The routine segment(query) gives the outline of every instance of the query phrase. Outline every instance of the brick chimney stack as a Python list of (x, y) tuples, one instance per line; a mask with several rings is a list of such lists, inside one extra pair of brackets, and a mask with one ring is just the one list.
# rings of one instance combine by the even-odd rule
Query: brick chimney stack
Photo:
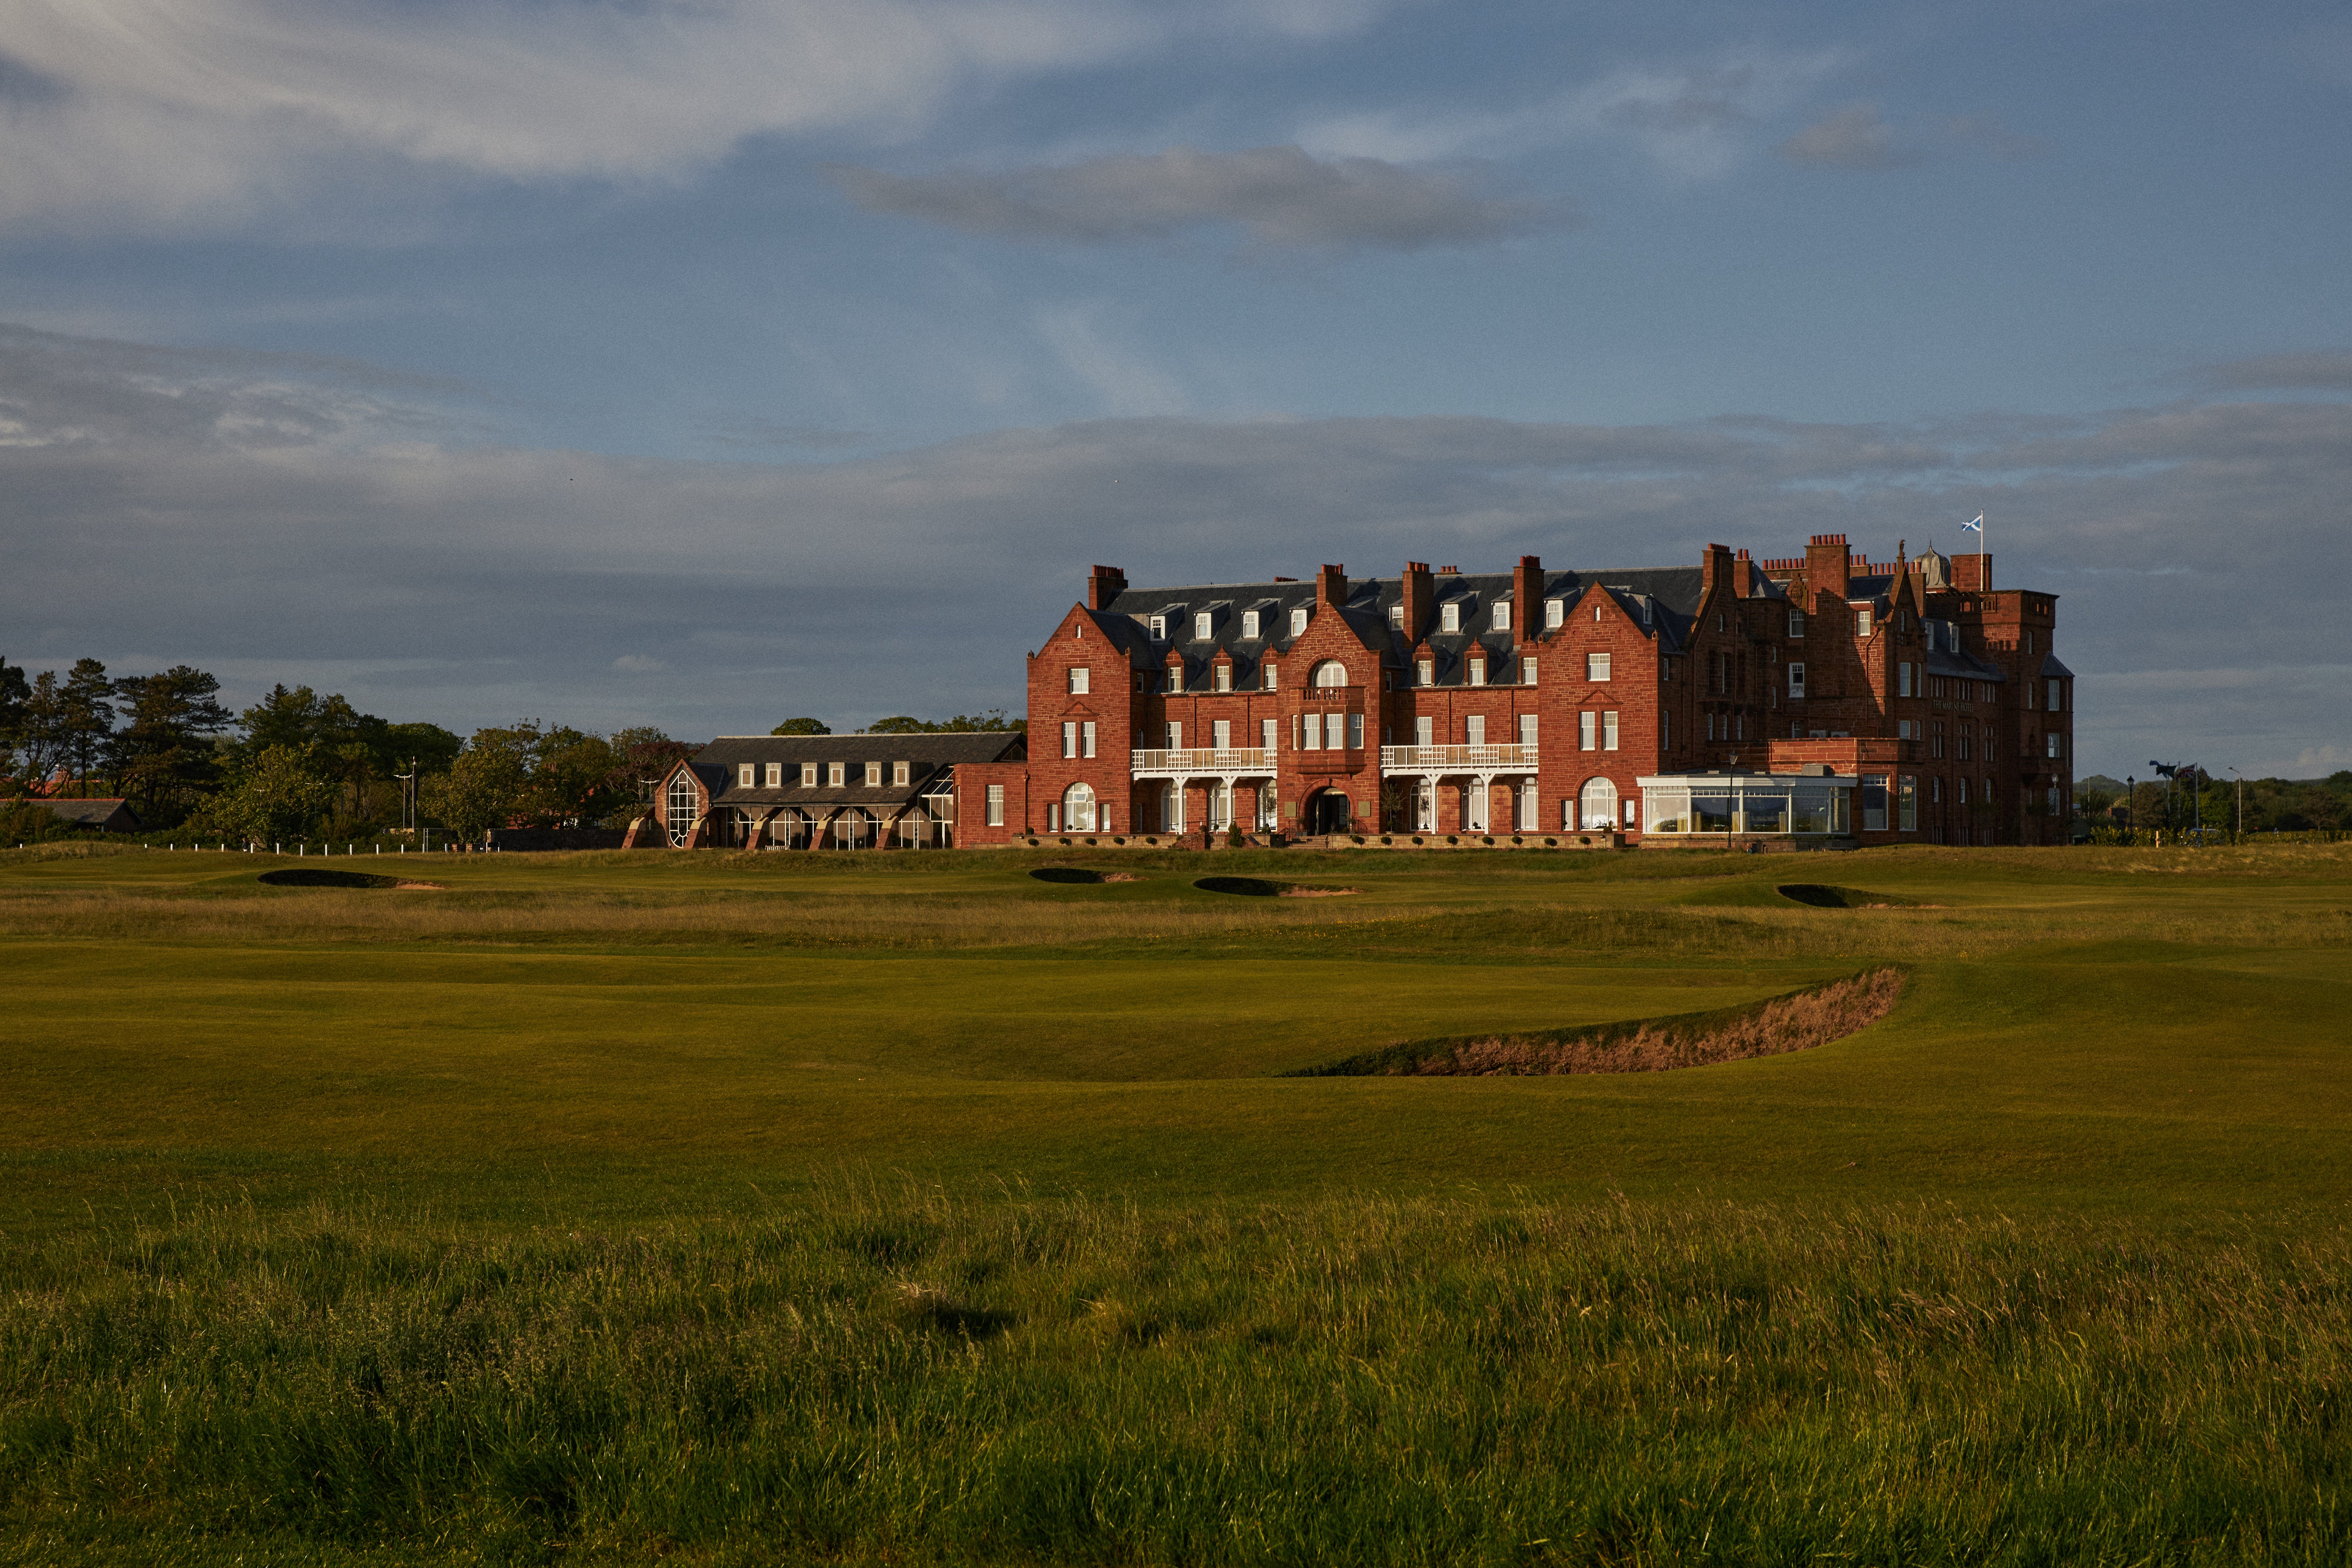
[(1407, 561), (1402, 579), (1402, 630), (1407, 645), (1418, 642), (1429, 626), (1433, 608), (1433, 585), (1432, 569), (1427, 563)]
[(1540, 635), (1542, 627), (1540, 606), (1544, 575), (1538, 556), (1530, 554), (1521, 556), (1514, 573), (1515, 637), (1521, 643), (1531, 642)]
[(1087, 606), (1091, 611), (1103, 611), (1128, 585), (1123, 571), (1118, 567), (1097, 564), (1090, 567), (1087, 582)]
[(1344, 606), (1348, 597), (1348, 580), (1343, 564), (1327, 564), (1320, 567), (1317, 579), (1317, 602), (1318, 606), (1327, 605), (1336, 607)]
[(1760, 574), (1757, 570), (1748, 549), (1742, 547), (1736, 552), (1733, 574), (1733, 590), (1735, 596), (1744, 598), (1759, 596), (1762, 591)]
[(1851, 553), (1845, 534), (1838, 533), (1811, 536), (1806, 554), (1806, 574), (1811, 590), (1817, 595), (1831, 595), (1843, 601), (1848, 595), (1851, 580)]
[(1733, 584), (1732, 554), (1728, 547), (1715, 543), (1706, 545), (1702, 562), (1703, 580), (1703, 595), (1710, 593), (1719, 584), (1727, 585), (1736, 595), (1738, 589)]

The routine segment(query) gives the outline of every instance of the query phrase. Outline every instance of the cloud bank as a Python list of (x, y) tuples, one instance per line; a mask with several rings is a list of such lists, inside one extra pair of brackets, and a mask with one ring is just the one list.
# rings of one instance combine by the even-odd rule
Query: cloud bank
[(2349, 745), (2333, 611), (2344, 494), (2352, 492), (2352, 403), (2189, 400), (2065, 419), (2019, 415), (1901, 426), (1801, 424), (1755, 416), (1621, 427), (1448, 416), (1231, 422), (1169, 415), (1005, 431), (880, 458), (780, 464), (648, 460), (466, 442), (425, 397), (352, 388), (298, 362), (229, 361), (16, 331), (0, 336), (0, 483), (13, 500), (0, 539), (0, 655), (40, 668), (89, 652), (122, 669), (194, 662), (252, 691), (274, 679), (334, 681), (376, 711), (465, 726), (534, 713), (599, 725), (653, 721), (688, 737), (765, 728), (797, 711), (851, 724), (880, 714), (1019, 706), (1021, 658), (1103, 560), (1143, 581), (1261, 580), (1340, 560), (1359, 573), (1392, 573), (1407, 556), (1498, 566), (1525, 551), (1581, 569), (1690, 562), (1710, 540), (1793, 552), (1810, 532), (1843, 530), (1871, 554), (1960, 545), (1959, 521), (1988, 510), (1998, 579), (2062, 595), (2063, 655), (2082, 675), (2084, 771), (2171, 753), (2256, 771), (2292, 770), (2303, 752)]
[(1566, 214), (1545, 204), (1489, 195), (1483, 170), (1417, 170), (1370, 157), (1316, 158), (1297, 146), (1271, 146), (1225, 153), (1179, 146), (1154, 153), (1103, 156), (1070, 164), (994, 173), (969, 171), (929, 176), (904, 176), (857, 166), (836, 167), (834, 176), (852, 200), (868, 210), (914, 217), (971, 232), (1019, 238), (1086, 243), (1128, 242), (1168, 237), (1201, 225), (1234, 225), (1261, 247), (1415, 248), (1496, 239), (1566, 222)]
[(126, 0), (87, 5), (30, 2), (8, 6), (0, 41), (0, 228), (226, 227), (337, 175), (399, 169), (495, 181), (670, 178), (707, 164), (750, 135), (854, 131), (887, 140), (910, 132), (961, 90), (1141, 55), (1186, 35), (1323, 37), (1361, 26), (1381, 7), (1371, 0), (1238, 0), (1183, 7), (1093, 0), (477, 0), (463, 5), (373, 0)]

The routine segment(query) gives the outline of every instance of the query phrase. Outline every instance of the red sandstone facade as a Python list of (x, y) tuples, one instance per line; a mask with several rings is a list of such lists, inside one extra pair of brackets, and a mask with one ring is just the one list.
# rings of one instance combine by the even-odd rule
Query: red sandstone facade
[(1002, 826), (965, 826), (960, 844), (1120, 842), (1213, 832), (1502, 843), (1608, 834), (1622, 843), (1704, 841), (1643, 815), (1644, 777), (1826, 773), (1853, 785), (1852, 819), (1830, 837), (1841, 843), (2011, 844), (2059, 842), (2071, 807), (2073, 676), (2053, 654), (2055, 595), (1983, 587), (1988, 557), (1858, 560), (1842, 535), (1822, 535), (1801, 556), (1763, 562), (1713, 545), (1696, 568), (1549, 574), (1530, 555), (1507, 574), (1468, 575), (1410, 562), (1399, 578), (1356, 580), (1328, 565), (1313, 580), (1136, 590), (1116, 568), (1095, 567), (1087, 589), (1028, 662), (1029, 756), (1001, 767), (1007, 807)]

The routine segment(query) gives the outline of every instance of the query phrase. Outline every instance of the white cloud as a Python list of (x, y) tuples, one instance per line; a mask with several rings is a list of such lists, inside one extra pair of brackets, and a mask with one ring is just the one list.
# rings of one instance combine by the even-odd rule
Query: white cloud
[(1780, 153), (1793, 161), (1848, 169), (1884, 170), (1918, 162), (1920, 155), (1916, 150), (1898, 144), (1893, 128), (1885, 122), (1876, 103), (1857, 103), (1801, 131), (1780, 144)]
[(1701, 63), (1621, 68), (1567, 91), (1517, 108), (1414, 114), (1398, 111), (1354, 112), (1316, 118), (1301, 132), (1301, 144), (1318, 153), (1420, 162), (1470, 156), (1504, 158), (1574, 142), (1630, 143), (1660, 168), (1679, 178), (1711, 178), (1726, 174), (1751, 152), (1766, 121), (1801, 101), (1822, 81), (1852, 62), (1844, 51), (1792, 52), (1747, 49), (1725, 52)]
[(1102, 307), (1092, 303), (1053, 307), (1037, 311), (1038, 332), (1063, 368), (1097, 395), (1107, 414), (1122, 416), (1175, 414), (1189, 411), (1192, 403), (1178, 382), (1134, 353), (1108, 342), (1097, 324)]
[(852, 165), (835, 169), (835, 177), (859, 205), (981, 233), (1036, 239), (1101, 243), (1165, 237), (1201, 225), (1234, 224), (1260, 246), (1410, 249), (1498, 238), (1563, 222), (1566, 216), (1536, 201), (1492, 195), (1481, 172), (1467, 169), (1414, 170), (1370, 157), (1317, 159), (1295, 145), (1220, 153), (1179, 146), (1150, 154), (1112, 154), (1065, 165), (995, 172), (962, 171), (930, 176), (905, 176)]
[(1367, 0), (1258, 0), (1179, 9), (1087, 0), (495, 0), (454, 5), (370, 0), (120, 0), (94, 6), (20, 1), (7, 7), (0, 83), (0, 226), (229, 226), (341, 172), (412, 166), (499, 180), (671, 178), (706, 164), (751, 134), (854, 129), (887, 139), (921, 124), (960, 89), (1135, 56), (1193, 28), (1314, 37), (1360, 26), (1376, 7)]
[(2326, 745), (2304, 749), (2297, 756), (2297, 767), (2304, 775), (2324, 774), (2352, 768), (2352, 746)]

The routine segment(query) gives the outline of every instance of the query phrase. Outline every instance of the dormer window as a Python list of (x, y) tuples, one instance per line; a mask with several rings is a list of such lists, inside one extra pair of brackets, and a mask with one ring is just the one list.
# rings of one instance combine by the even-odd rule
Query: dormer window
[(1276, 689), (1276, 665), (1269, 659), (1261, 665), (1261, 686), (1264, 690), (1271, 691)]
[(1214, 667), (1215, 670), (1214, 682), (1216, 690), (1222, 693), (1233, 691), (1233, 668), (1230, 663), (1220, 663)]
[(1492, 607), (1492, 629), (1498, 632), (1509, 632), (1512, 628), (1512, 607), (1508, 602), (1497, 602)]
[(1461, 628), (1461, 605), (1457, 602), (1449, 602), (1441, 606), (1440, 618), (1442, 631), (1448, 633), (1458, 633)]
[(911, 763), (903, 760), (892, 763), (892, 784), (898, 786), (904, 786), (910, 784)]
[(1195, 614), (1193, 636), (1196, 640), (1206, 640), (1213, 636), (1213, 615), (1210, 612), (1200, 612)]
[(829, 787), (843, 787), (845, 782), (845, 763), (827, 763), (827, 784)]
[(1260, 636), (1260, 612), (1253, 610), (1245, 612), (1243, 616), (1243, 636), (1244, 639), (1257, 639)]
[(769, 763), (764, 765), (764, 788), (774, 789), (782, 787), (782, 764), (776, 763)]
[(883, 764), (878, 762), (869, 762), (864, 764), (864, 783), (866, 787), (878, 787), (882, 784), (883, 773)]
[(1530, 656), (1522, 659), (1521, 664), (1522, 684), (1531, 687), (1537, 685), (1538, 670), (1538, 660)]
[(1181, 666), (1171, 666), (1167, 668), (1165, 689), (1168, 693), (1181, 693), (1183, 689), (1183, 671)]
[(1856, 619), (1856, 635), (1864, 637), (1870, 637), (1873, 633), (1873, 610), (1871, 605), (1855, 606)]
[(1402, 629), (1404, 623), (1404, 605), (1401, 603), (1391, 606), (1388, 613), (1390, 625), (1392, 628)]
[(1558, 629), (1564, 626), (1566, 604), (1564, 600), (1555, 598), (1547, 601), (1545, 608), (1545, 625), (1548, 629)]
[(1293, 608), (1290, 615), (1290, 635), (1296, 637), (1303, 634), (1307, 628), (1309, 615), (1306, 608)]
[(1156, 615), (1150, 617), (1149, 629), (1151, 639), (1156, 642), (1166, 640), (1167, 631), (1167, 621), (1165, 616)]
[(1468, 661), (1468, 684), (1475, 687), (1484, 687), (1486, 683), (1487, 660), (1483, 657), (1474, 656)]
[(739, 765), (738, 787), (748, 789), (755, 787), (756, 764), (746, 763)]
[(1434, 683), (1434, 661), (1430, 658), (1423, 658), (1416, 661), (1415, 671), (1415, 684), (1421, 687), (1432, 687)]
[(812, 788), (816, 786), (818, 782), (818, 765), (814, 763), (803, 763), (800, 770), (800, 784), (802, 788)]

